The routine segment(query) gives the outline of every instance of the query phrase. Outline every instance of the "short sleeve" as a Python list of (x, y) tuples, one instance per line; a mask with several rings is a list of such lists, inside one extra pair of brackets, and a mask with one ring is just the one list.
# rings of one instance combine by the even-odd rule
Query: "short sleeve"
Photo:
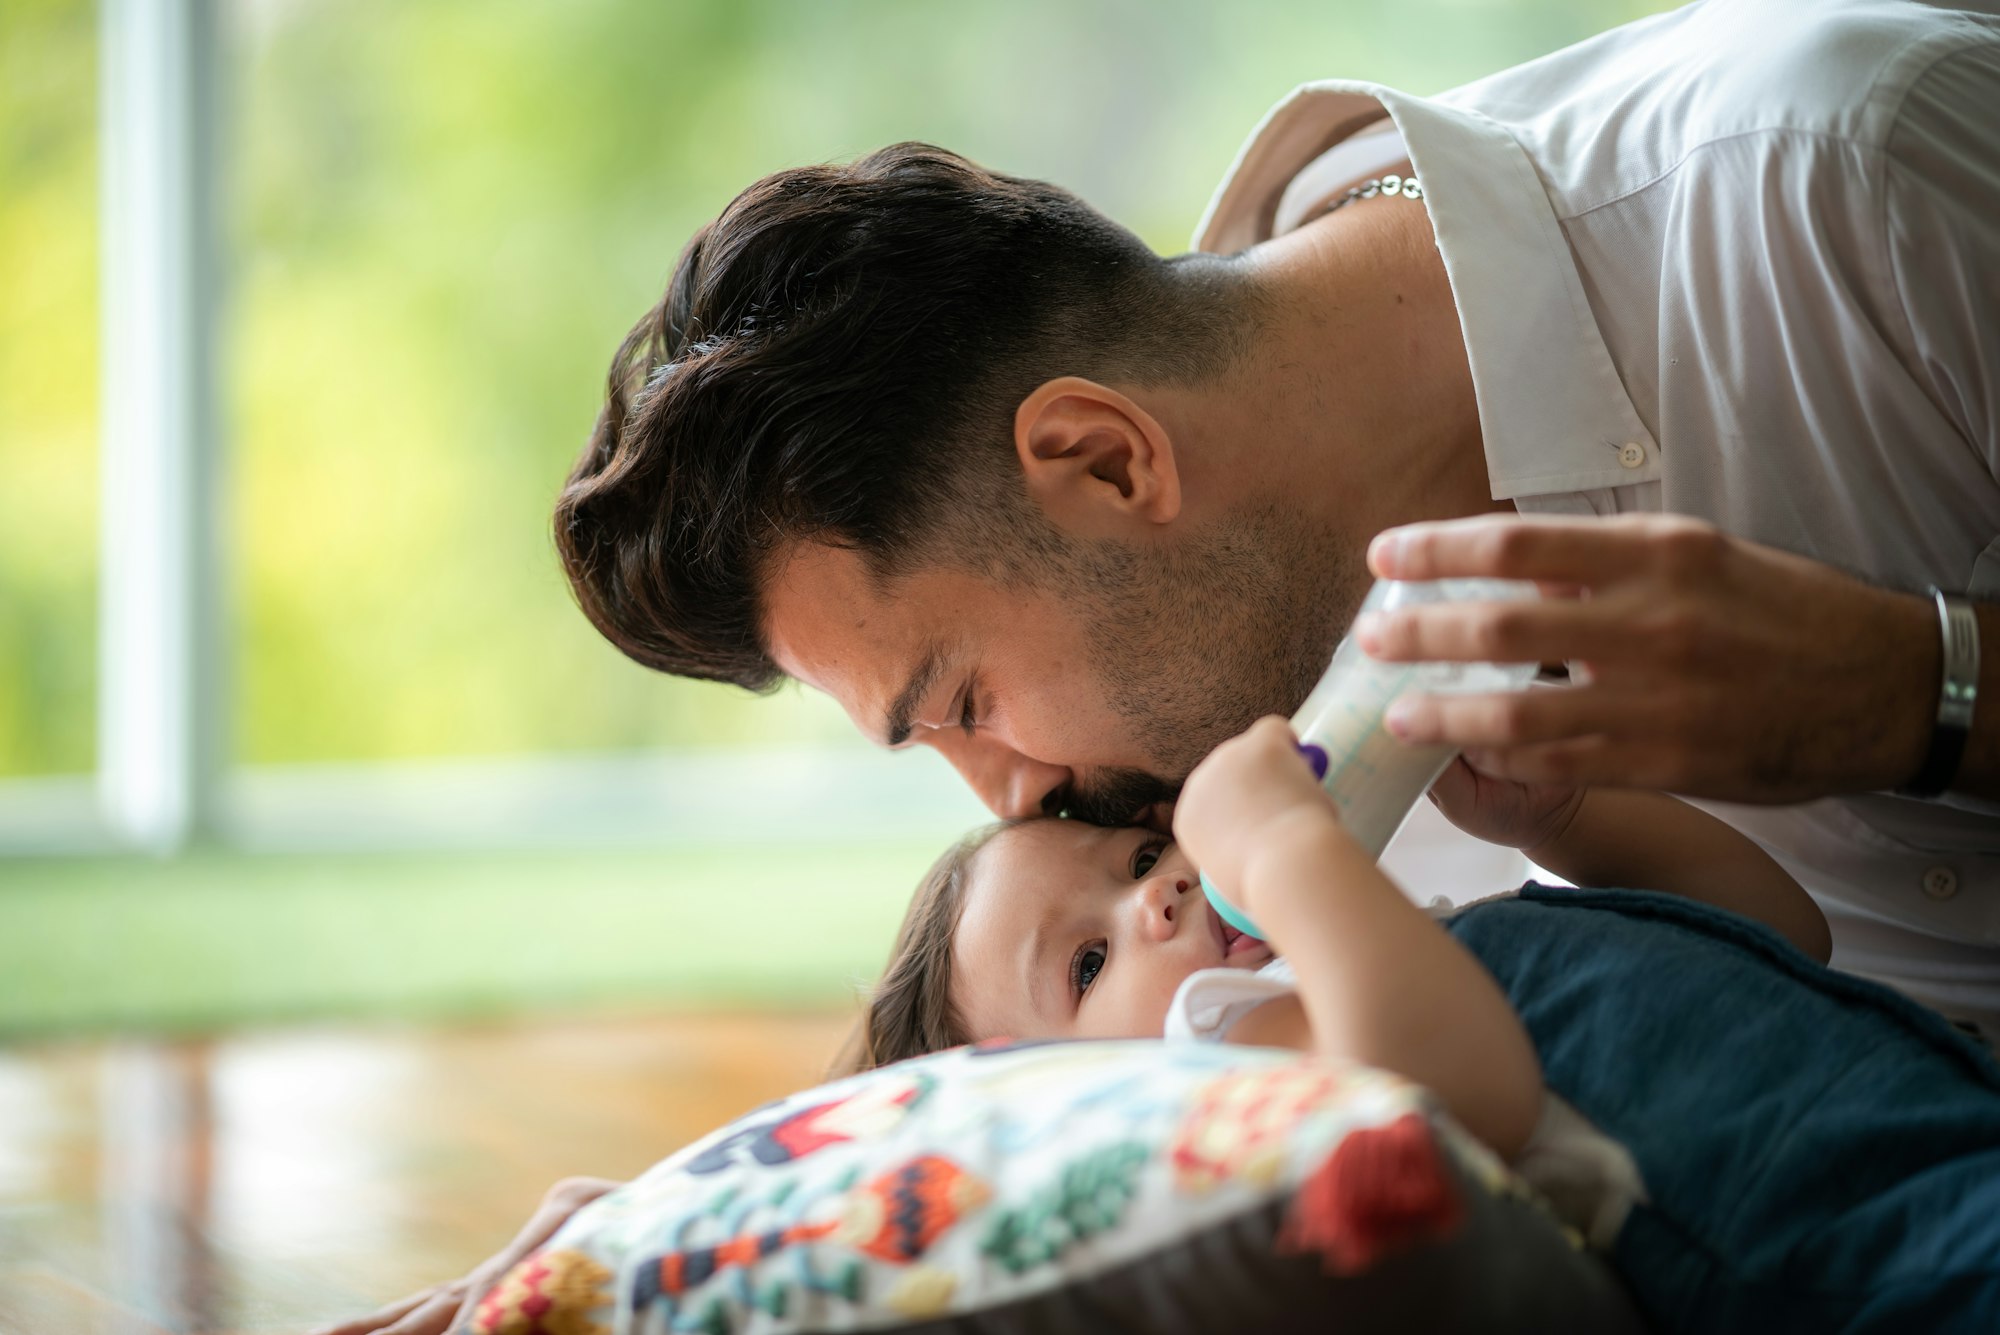
[(2000, 29), (1937, 60), (1910, 86), (1886, 142), (1884, 220), (1890, 270), (1907, 324), (1915, 376), (1993, 472), (2000, 479)]

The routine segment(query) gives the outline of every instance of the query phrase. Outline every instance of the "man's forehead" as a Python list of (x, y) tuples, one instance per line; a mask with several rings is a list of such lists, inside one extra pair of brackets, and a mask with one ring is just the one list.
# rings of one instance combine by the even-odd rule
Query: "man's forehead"
[(837, 641), (864, 630), (873, 608), (873, 593), (858, 576), (859, 557), (854, 554), (816, 544), (794, 543), (774, 555), (765, 565), (762, 594), (764, 639), (774, 660), (791, 676), (809, 680), (811, 663), (828, 656)]
[(764, 638), (772, 659), (785, 674), (836, 698), (865, 732), (878, 733), (887, 712), (913, 671), (934, 655), (936, 641), (928, 637), (919, 609), (875, 577), (862, 556), (850, 549), (800, 541), (775, 556), (769, 564), (764, 593)]

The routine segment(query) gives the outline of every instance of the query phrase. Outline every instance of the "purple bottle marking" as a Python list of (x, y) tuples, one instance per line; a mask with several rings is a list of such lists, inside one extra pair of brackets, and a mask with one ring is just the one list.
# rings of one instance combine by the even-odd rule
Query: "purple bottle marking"
[(1328, 752), (1317, 743), (1297, 743), (1297, 749), (1310, 766), (1316, 779), (1324, 781), (1329, 765)]

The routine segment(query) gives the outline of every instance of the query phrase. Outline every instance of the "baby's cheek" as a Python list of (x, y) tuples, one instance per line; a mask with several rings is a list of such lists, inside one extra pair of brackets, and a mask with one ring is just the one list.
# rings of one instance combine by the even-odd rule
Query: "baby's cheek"
[(1166, 1022), (1173, 1000), (1183, 982), (1199, 969), (1194, 967), (1179, 966), (1157, 970), (1146, 1001), (1147, 1035), (1156, 1037), (1164, 1034)]
[(1079, 1018), (1078, 1036), (1094, 1038), (1159, 1038), (1164, 1032), (1166, 1015), (1179, 981), (1179, 976), (1165, 975), (1157, 970), (1140, 971), (1128, 970), (1123, 978), (1108, 977), (1095, 987), (1083, 1006)]

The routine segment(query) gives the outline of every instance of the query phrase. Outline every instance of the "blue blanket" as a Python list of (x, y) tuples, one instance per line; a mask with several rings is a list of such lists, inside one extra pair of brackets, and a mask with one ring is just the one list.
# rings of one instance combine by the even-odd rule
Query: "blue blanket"
[(1682, 899), (1642, 892), (1561, 890), (1529, 883), (1517, 896), (1471, 906), (1445, 924), (1494, 974), (1527, 1024), (1551, 1087), (1634, 1153), (1652, 1198), (1623, 1227), (1611, 1257), (1661, 1331), (2000, 1332), (2000, 1070), (1984, 1051), (1932, 1013), (1888, 990), (1816, 965), (1762, 925)]

